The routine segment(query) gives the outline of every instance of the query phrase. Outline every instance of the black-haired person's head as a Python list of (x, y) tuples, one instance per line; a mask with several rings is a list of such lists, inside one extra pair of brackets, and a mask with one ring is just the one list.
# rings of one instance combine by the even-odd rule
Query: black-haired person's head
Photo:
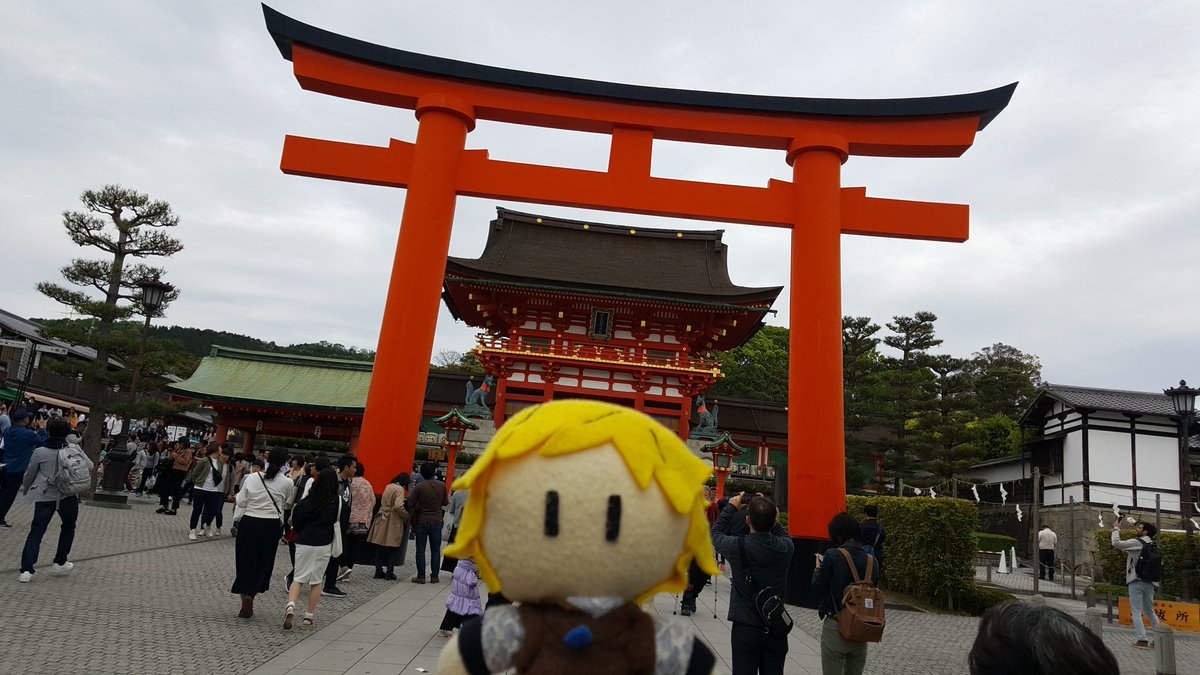
[(337, 465), (337, 471), (340, 479), (345, 480), (352, 478), (356, 469), (356, 461), (354, 457), (350, 455), (344, 455), (338, 458)]
[(365, 474), (365, 466), (360, 462), (356, 462), (355, 477), (363, 477)]
[(391, 482), (402, 486), (407, 489), (411, 482), (411, 477), (409, 473), (405, 472), (401, 472), (394, 477)]
[(977, 637), (968, 657), (970, 675), (1119, 675), (1119, 668), (1115, 658), (1100, 638), (1084, 627), (1079, 621), (1059, 610), (1042, 605), (1013, 601), (997, 605), (986, 611), (980, 621)]
[(435, 477), (438, 466), (437, 462), (427, 461), (420, 466), (420, 473), (423, 479), (430, 480)]
[(1158, 528), (1155, 524), (1144, 521), (1138, 521), (1137, 525), (1142, 528), (1146, 536), (1153, 538), (1157, 536), (1158, 532)]
[(65, 439), (71, 432), (70, 422), (60, 417), (50, 418), (46, 425), (46, 433), (50, 438)]
[(863, 509), (865, 515), (869, 518), (878, 518), (878, 506), (874, 504), (867, 504)]
[(288, 462), (288, 455), (287, 451), (281, 448), (273, 448), (268, 454), (268, 459), (265, 479), (269, 480), (274, 478), (279, 472), (282, 466)]
[(338, 473), (331, 467), (327, 466), (320, 470), (308, 495), (305, 499), (313, 499), (320, 503), (332, 502), (339, 498), (339, 480)]
[(844, 511), (835, 515), (828, 524), (827, 530), (830, 538), (836, 545), (840, 546), (851, 540), (858, 541), (861, 536), (861, 527), (859, 522)]
[(771, 499), (764, 497), (756, 497), (748, 506), (747, 520), (752, 532), (770, 532), (774, 528), (778, 515), (778, 509)]

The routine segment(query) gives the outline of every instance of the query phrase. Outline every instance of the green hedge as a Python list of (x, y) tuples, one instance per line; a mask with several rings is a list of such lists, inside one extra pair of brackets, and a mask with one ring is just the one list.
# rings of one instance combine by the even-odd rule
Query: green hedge
[(973, 534), (978, 527), (979, 520), (977, 507), (969, 501), (949, 498), (928, 499), (916, 498), (847, 496), (847, 512), (861, 519), (863, 506), (874, 503), (879, 509), (879, 519), (887, 534), (885, 549), (886, 575), (889, 587), (917, 598), (932, 605), (958, 610), (968, 597), (975, 598), (973, 558), (976, 550)]
[(980, 532), (976, 532), (972, 535), (976, 541), (975, 549), (978, 551), (985, 551), (994, 552), (1007, 551), (1016, 546), (1017, 542), (1014, 537)]
[(962, 611), (975, 616), (981, 615), (991, 607), (998, 604), (1015, 600), (1015, 596), (1007, 592), (995, 589), (975, 586), (962, 595), (958, 608)]
[[(1181, 569), (1185, 546), (1185, 535), (1178, 533), (1160, 533), (1156, 540), (1163, 553), (1164, 579), (1160, 586), (1159, 596), (1178, 597), (1182, 595), (1184, 573)], [(1111, 544), (1111, 530), (1105, 529), (1095, 532), (1097, 547), (1097, 562), (1102, 568), (1102, 577), (1097, 577), (1096, 581), (1116, 585), (1125, 585), (1125, 553), (1114, 548)], [(1122, 539), (1133, 539), (1135, 534), (1134, 530), (1121, 530)]]

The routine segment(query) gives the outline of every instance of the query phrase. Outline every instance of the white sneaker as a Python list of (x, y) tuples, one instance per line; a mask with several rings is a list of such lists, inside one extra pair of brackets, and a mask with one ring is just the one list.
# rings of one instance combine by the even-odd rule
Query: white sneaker
[(188, 539), (193, 541), (197, 540), (197, 531), (193, 529), (194, 530), (189, 530), (189, 532)]
[(32, 579), (33, 573), (25, 571), (27, 572), (21, 572), (19, 576), (19, 583), (29, 583)]
[(73, 570), (74, 564), (69, 561), (60, 565), (55, 563), (52, 568), (52, 572), (56, 574), (65, 574), (70, 572)]
[(223, 536), (222, 529), (221, 527), (217, 527), (215, 531), (215, 535), (209, 535), (212, 536), (216, 536), (218, 537)]

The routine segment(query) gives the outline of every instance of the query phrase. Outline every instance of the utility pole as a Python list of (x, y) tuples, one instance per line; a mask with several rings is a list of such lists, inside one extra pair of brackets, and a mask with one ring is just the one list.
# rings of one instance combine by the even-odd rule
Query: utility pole
[(1042, 572), (1041, 567), (1040, 552), (1038, 548), (1038, 541), (1039, 507), (1041, 488), (1041, 479), (1040, 468), (1033, 467), (1033, 491), (1030, 528), (1031, 533), (1032, 549), (1036, 574), (1033, 577), (1033, 589), (1035, 594), (1039, 592), (1039, 577)]

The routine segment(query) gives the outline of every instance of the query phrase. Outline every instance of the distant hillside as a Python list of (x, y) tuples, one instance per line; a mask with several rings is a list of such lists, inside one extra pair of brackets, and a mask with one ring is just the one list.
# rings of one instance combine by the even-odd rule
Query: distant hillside
[(228, 347), (322, 357), (350, 359), (364, 361), (374, 361), (375, 351), (323, 341), (312, 343), (302, 343), (282, 346), (272, 342), (267, 342), (248, 336), (221, 331), (179, 326), (154, 326), (150, 329), (155, 337), (178, 341), (187, 352), (198, 357), (207, 356), (214, 344)]
[[(152, 337), (165, 340), (173, 340), (180, 344), (185, 352), (199, 358), (209, 354), (213, 345), (253, 350), (296, 354), (321, 357), (350, 359), (364, 361), (374, 361), (375, 351), (323, 341), (312, 343), (304, 343), (282, 346), (247, 336), (221, 331), (179, 326), (151, 326), (150, 333)], [(31, 319), (36, 323), (45, 323), (44, 319)]]

